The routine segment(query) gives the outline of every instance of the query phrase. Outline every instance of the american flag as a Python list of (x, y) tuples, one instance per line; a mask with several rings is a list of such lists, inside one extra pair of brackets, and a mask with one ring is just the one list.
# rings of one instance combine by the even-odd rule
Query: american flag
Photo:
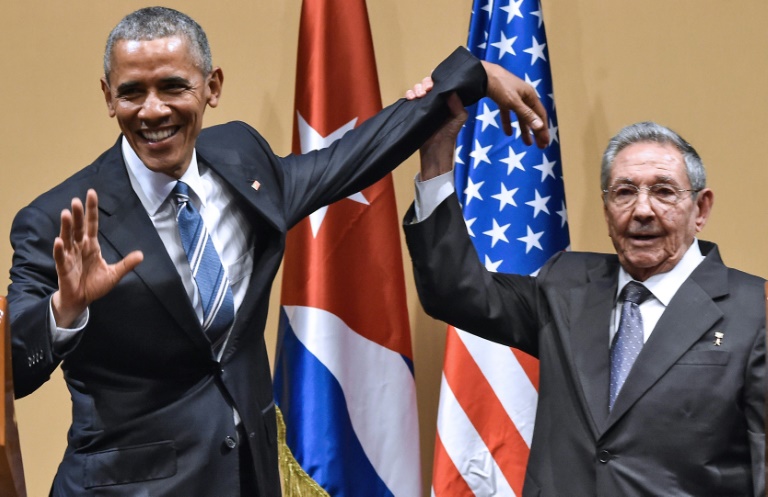
[[(501, 131), (499, 110), (491, 100), (485, 98), (468, 110), (470, 117), (458, 137), (455, 158), (455, 181), (467, 228), (480, 258), (489, 271), (528, 274), (535, 273), (553, 253), (569, 248), (569, 240), (556, 111), (541, 4), (536, 0), (476, 0), (473, 7), (468, 42), (469, 50), (481, 59), (500, 64), (533, 86), (548, 112), (549, 144), (544, 150), (526, 146), (521, 139), (519, 123), (513, 123), (514, 136), (508, 137)], [(432, 493), (437, 497), (486, 496), (521, 496), (532, 435), (538, 394), (538, 362), (520, 351), (488, 342), (449, 326), (438, 414), (438, 431), (435, 450)]]

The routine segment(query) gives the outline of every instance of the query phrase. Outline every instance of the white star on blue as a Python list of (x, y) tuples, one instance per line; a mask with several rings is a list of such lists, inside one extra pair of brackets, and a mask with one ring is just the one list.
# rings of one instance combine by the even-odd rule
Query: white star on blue
[(544, 150), (524, 145), (515, 116), (510, 116), (515, 128), (514, 136), (508, 138), (497, 125), (499, 121), (498, 107), (488, 98), (468, 109), (470, 116), (458, 139), (455, 166), (456, 188), (464, 209), (464, 216), (473, 234), (473, 240), (480, 259), (489, 270), (511, 273), (528, 274), (538, 270), (552, 254), (569, 246), (568, 224), (563, 181), (558, 123), (554, 102), (547, 41), (538, 0), (475, 0), (474, 12), (483, 11), (483, 15), (472, 15), (468, 45), (477, 58), (500, 64), (534, 86), (548, 113), (546, 122), (553, 137)]

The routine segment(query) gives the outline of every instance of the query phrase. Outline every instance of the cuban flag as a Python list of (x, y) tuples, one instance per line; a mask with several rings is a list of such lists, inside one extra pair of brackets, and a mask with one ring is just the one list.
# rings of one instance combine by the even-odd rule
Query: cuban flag
[[(480, 258), (489, 271), (532, 275), (556, 252), (569, 248), (569, 239), (556, 110), (541, 6), (538, 0), (475, 0), (471, 17), (468, 48), (477, 57), (503, 66), (533, 86), (548, 112), (550, 144), (543, 150), (523, 145), (519, 125), (513, 123), (515, 136), (509, 137), (501, 131), (499, 110), (491, 100), (485, 98), (468, 110), (470, 117), (458, 137), (455, 158), (455, 181), (467, 228)], [(538, 394), (538, 362), (518, 350), (489, 342), (449, 326), (447, 338), (438, 414), (438, 428), (434, 457), (432, 495), (439, 497), (488, 496), (521, 496), (531, 441)]]
[[(283, 271), (280, 326), (274, 379), (276, 400), (285, 421), (287, 446), (308, 476), (331, 496), (415, 496), (421, 493), (418, 424), (412, 354), (398, 222), (392, 178), (388, 176), (375, 185), (312, 214), (289, 232)], [(324, 148), (382, 108), (365, 0), (304, 0), (301, 17), (295, 102), (294, 154)]]

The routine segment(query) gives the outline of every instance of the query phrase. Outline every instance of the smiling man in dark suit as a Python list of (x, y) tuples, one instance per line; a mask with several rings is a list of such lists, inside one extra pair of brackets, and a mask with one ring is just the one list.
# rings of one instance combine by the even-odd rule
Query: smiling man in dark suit
[(419, 201), (406, 216), (404, 225), (420, 298), (427, 313), (470, 333), (529, 352), (540, 359), (539, 401), (523, 495), (549, 497), (686, 496), (707, 497), (764, 496), (765, 427), (764, 423), (765, 315), (763, 279), (725, 267), (714, 244), (696, 239), (711, 213), (714, 197), (706, 182), (703, 164), (693, 147), (668, 128), (652, 123), (639, 123), (622, 129), (610, 142), (604, 154), (601, 178), (605, 220), (617, 254), (563, 252), (552, 257), (536, 276), (491, 273), (482, 266), (470, 240), (455, 192), (451, 193), (453, 146), (465, 112), (454, 104), (455, 121), (423, 146), (420, 180), (433, 182), (427, 190), (417, 183)]
[(205, 33), (191, 18), (170, 8), (144, 8), (127, 16), (111, 31), (105, 52), (102, 88), (110, 117), (116, 118), (123, 135), (95, 161), (18, 212), (11, 233), (14, 255), (9, 292), (16, 394), (19, 398), (36, 390), (60, 363), (74, 404), (67, 449), (51, 489), (54, 496), (279, 496), (275, 413), (268, 359), (263, 335), (271, 286), (283, 253), (286, 231), (317, 208), (362, 190), (391, 171), (442, 125), (449, 112), (445, 100), (456, 93), (466, 105), (488, 93), (507, 114), (513, 109), (524, 129), (533, 129), (538, 144), (548, 142), (545, 114), (532, 88), (496, 65), (482, 63), (460, 48), (435, 70), (435, 92), (417, 102), (396, 102), (325, 150), (299, 156), (277, 157), (257, 131), (240, 121), (202, 130), (203, 111), (220, 103), (223, 70), (213, 66)]

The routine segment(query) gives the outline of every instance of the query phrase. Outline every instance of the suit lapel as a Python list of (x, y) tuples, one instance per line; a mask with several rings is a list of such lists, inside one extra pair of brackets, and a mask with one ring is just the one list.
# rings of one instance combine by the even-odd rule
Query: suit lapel
[(105, 242), (112, 246), (120, 257), (124, 257), (133, 250), (141, 250), (145, 256), (144, 260), (134, 271), (165, 308), (170, 313), (193, 342), (209, 351), (210, 346), (203, 333), (199, 322), (176, 269), (168, 255), (164, 245), (140, 201), (132, 189), (122, 157), (119, 143), (109, 151), (109, 157), (99, 173), (94, 185), (99, 197), (99, 208), (101, 212), (99, 231)]
[(237, 149), (229, 148), (197, 147), (198, 161), (208, 167), (232, 187), (237, 197), (243, 201), (243, 207), (254, 232), (253, 261), (253, 270), (243, 301), (237, 311), (232, 331), (222, 358), (223, 362), (235, 350), (241, 334), (254, 322), (252, 314), (257, 309), (260, 302), (267, 302), (272, 283), (282, 257), (286, 229), (284, 217), (277, 207), (277, 197), (282, 191), (271, 172), (265, 175), (267, 168), (254, 163), (244, 161)]
[(284, 224), (284, 218), (280, 215), (276, 200), (276, 196), (281, 190), (272, 173), (266, 174), (264, 170), (268, 168), (259, 168), (258, 164), (245, 162), (237, 149), (221, 147), (217, 148), (200, 146), (197, 150), (198, 160), (211, 169), (232, 187), (244, 201), (248, 204), (270, 225), (278, 231), (284, 232), (288, 229)]
[(575, 377), (578, 377), (584, 396), (585, 411), (591, 414), (593, 432), (596, 436), (601, 433), (608, 414), (609, 355), (608, 330), (616, 293), (618, 265), (607, 263), (589, 272), (589, 280), (586, 285), (572, 289), (570, 297), (571, 306), (570, 327), (570, 336), (566, 339), (572, 351)]
[[(609, 416), (607, 428), (620, 419), (623, 414), (677, 362), (680, 357), (723, 317), (722, 312), (712, 299), (728, 294), (727, 270), (720, 260), (717, 249), (713, 247), (705, 259), (679, 289), (664, 312), (633, 366)], [(710, 246), (702, 243), (702, 250)]]

